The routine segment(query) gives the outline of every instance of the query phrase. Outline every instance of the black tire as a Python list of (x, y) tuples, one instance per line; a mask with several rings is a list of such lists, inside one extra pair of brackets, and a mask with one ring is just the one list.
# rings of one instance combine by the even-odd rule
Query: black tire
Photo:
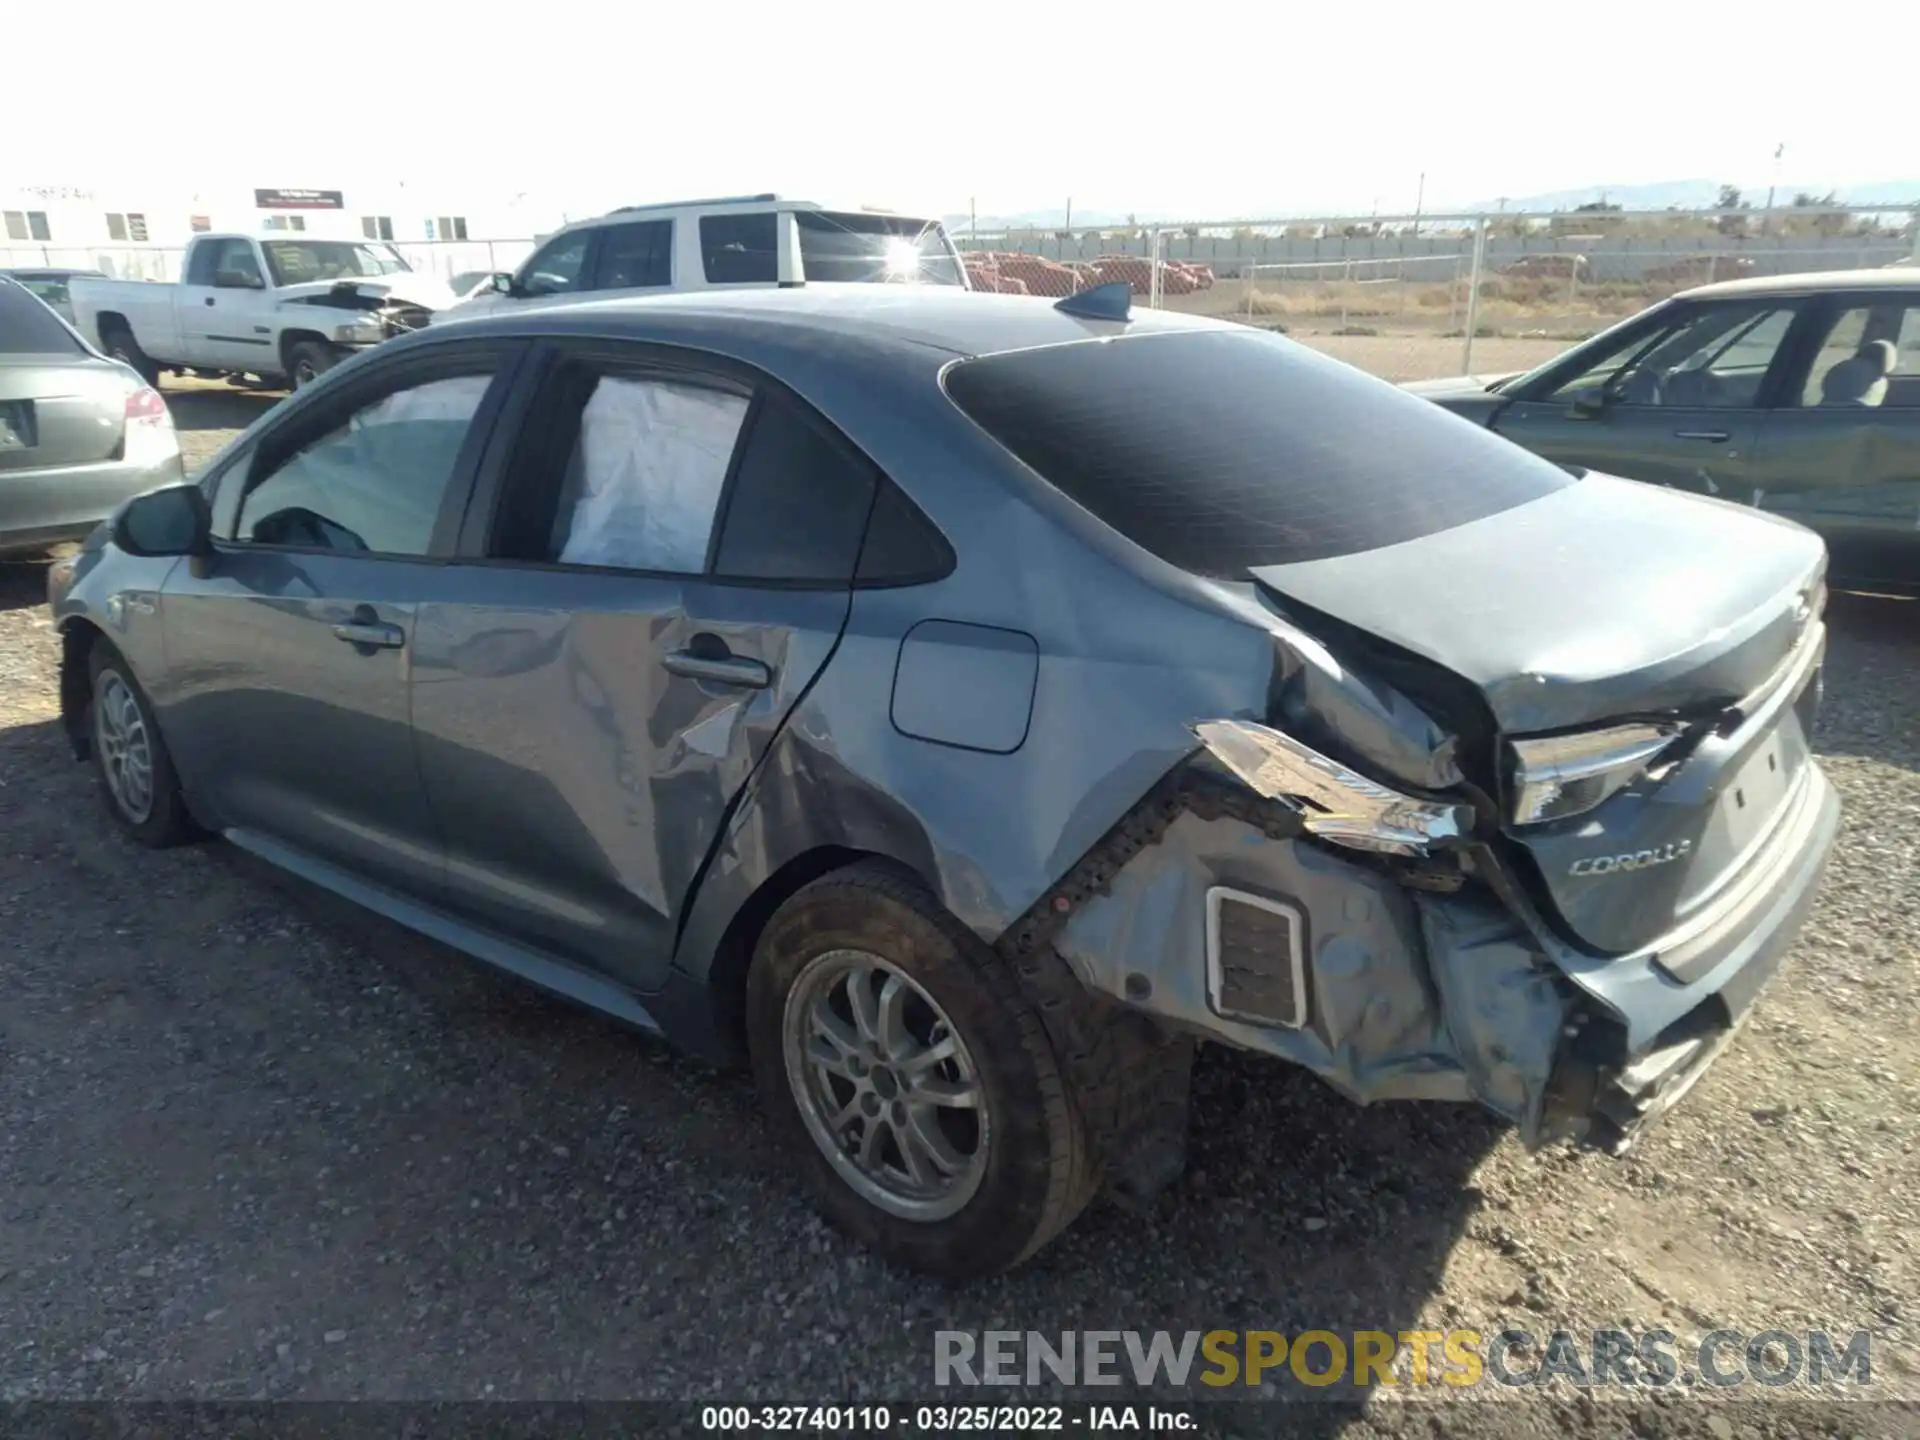
[(158, 387), (161, 367), (143, 351), (130, 329), (121, 324), (104, 330), (102, 337), (103, 349), (109, 357), (118, 360), (134, 369), (149, 386)]
[[(1078, 1215), (1097, 1189), (1098, 1171), (1086, 1131), (1039, 1018), (1004, 962), (912, 879), (879, 862), (863, 862), (816, 880), (788, 899), (768, 923), (757, 945), (746, 987), (747, 1043), (759, 1089), (778, 1138), (794, 1154), (815, 1204), (831, 1223), (896, 1264), (954, 1282), (1009, 1270), (1040, 1250)], [(789, 997), (811, 968), (849, 951), (878, 958), (939, 1008), (964, 1048), (988, 1121), (984, 1163), (961, 1208), (938, 1218), (912, 1218), (887, 1210), (855, 1189), (818, 1141), (803, 1113), (805, 1082), (790, 1076), (786, 1041)]]
[(289, 388), (298, 391), (313, 383), (337, 364), (342, 357), (335, 348), (318, 341), (298, 341), (290, 347), (287, 354)]
[[(189, 842), (204, 834), (194, 822), (181, 795), (176, 774), (150, 704), (127, 662), (112, 646), (101, 640), (94, 645), (89, 660), (90, 684), (86, 717), (90, 755), (104, 804), (117, 823), (130, 837), (151, 848), (164, 848)], [(130, 701), (143, 731), (147, 760), (149, 802), (143, 810), (125, 798), (126, 786), (114, 778), (115, 757), (109, 753), (113, 720), (107, 717)]]

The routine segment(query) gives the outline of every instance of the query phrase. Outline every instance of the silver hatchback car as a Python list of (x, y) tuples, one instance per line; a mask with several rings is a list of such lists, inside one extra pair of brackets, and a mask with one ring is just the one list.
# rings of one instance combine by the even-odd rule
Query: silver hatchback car
[(834, 286), (578, 304), (434, 328), (356, 357), (255, 424), (193, 485), (139, 497), (50, 578), (66, 724), (121, 826), (154, 846), (211, 832), (434, 937), (714, 1058), (750, 1060), (775, 1124), (824, 1213), (898, 1262), (957, 1278), (1013, 1266), (1066, 1226), (1101, 1184), (1144, 1199), (1180, 1175), (1194, 1044), (1220, 1042), (1311, 1068), (1352, 1099), (1479, 1100), (1537, 1144), (1564, 1137), (1619, 1149), (1686, 1090), (1752, 1009), (1806, 913), (1834, 834), (1838, 806), (1809, 749), (1823, 652), (1823, 546), (1810, 531), (1747, 509), (1556, 467), (1443, 410), (1271, 334), (1130, 308), (1123, 284), (1054, 302), (944, 289)]

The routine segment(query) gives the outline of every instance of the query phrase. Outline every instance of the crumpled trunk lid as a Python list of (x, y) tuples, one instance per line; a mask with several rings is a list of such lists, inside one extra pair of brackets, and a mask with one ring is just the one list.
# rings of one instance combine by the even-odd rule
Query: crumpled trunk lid
[(1471, 684), (1496, 729), (1489, 759), (1502, 776), (1506, 739), (1600, 728), (1649, 716), (1687, 726), (1674, 766), (1660, 767), (1587, 812), (1533, 825), (1506, 824), (1502, 844), (1547, 914), (1579, 945), (1607, 954), (1634, 951), (1697, 921), (1755, 859), (1775, 818), (1789, 804), (1811, 759), (1807, 706), (1794, 704), (1816, 680), (1822, 632), (1817, 617), (1825, 547), (1811, 531), (1741, 507), (1591, 474), (1539, 500), (1413, 541), (1332, 559), (1257, 569), (1254, 577), (1285, 605), (1308, 608)]
[(1473, 682), (1506, 735), (1580, 726), (1646, 712), (1680, 711), (1729, 702), (1752, 691), (1783, 661), (1800, 629), (1794, 603), (1823, 565), (1823, 543), (1808, 530), (1752, 510), (1593, 473), (1578, 482), (1532, 502), (1421, 539), (1330, 559), (1256, 569), (1255, 578), (1275, 594), (1326, 614)]

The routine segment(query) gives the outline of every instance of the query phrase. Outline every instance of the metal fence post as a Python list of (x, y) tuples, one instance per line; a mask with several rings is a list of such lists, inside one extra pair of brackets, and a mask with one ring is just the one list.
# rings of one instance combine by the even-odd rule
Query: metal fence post
[(1163, 292), (1162, 254), (1163, 250), (1163, 232), (1157, 227), (1151, 231), (1150, 248), (1150, 271), (1149, 308), (1157, 309), (1161, 307)]
[(1487, 228), (1486, 216), (1476, 218), (1474, 229), (1474, 241), (1469, 279), (1462, 366), (1463, 373), (1471, 374), (1473, 351), (1477, 321), (1480, 285), (1485, 259)]

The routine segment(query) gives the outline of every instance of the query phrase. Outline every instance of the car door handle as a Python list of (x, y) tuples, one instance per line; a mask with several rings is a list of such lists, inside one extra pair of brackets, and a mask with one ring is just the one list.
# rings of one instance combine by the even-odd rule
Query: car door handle
[(687, 678), (754, 689), (766, 688), (772, 681), (772, 670), (759, 660), (725, 654), (700, 654), (690, 650), (682, 650), (668, 653), (661, 663), (669, 673)]
[(404, 633), (399, 626), (388, 623), (373, 621), (353, 621), (334, 625), (331, 630), (335, 638), (350, 644), (378, 648), (400, 648), (404, 643)]
[(1675, 430), (1674, 434), (1676, 438), (1716, 442), (1727, 442), (1731, 437), (1729, 432), (1718, 430)]

